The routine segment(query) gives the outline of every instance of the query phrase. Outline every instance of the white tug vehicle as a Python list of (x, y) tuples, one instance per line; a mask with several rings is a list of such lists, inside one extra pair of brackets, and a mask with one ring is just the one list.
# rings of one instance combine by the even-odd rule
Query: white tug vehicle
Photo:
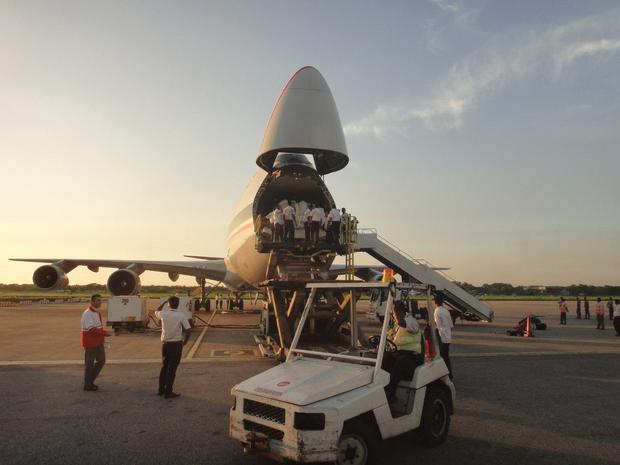
[[(426, 446), (437, 446), (446, 440), (454, 407), (455, 390), (446, 365), (439, 355), (437, 337), (432, 317), (427, 323), (424, 363), (416, 368), (412, 380), (400, 380), (396, 392), (396, 400), (389, 404), (384, 390), (391, 376), (381, 368), (385, 352), (395, 351), (396, 347), (388, 336), (397, 283), (332, 281), (308, 283), (306, 287), (309, 294), (285, 362), (234, 386), (231, 391), (235, 401), (230, 413), (229, 435), (242, 443), (246, 452), (267, 454), (276, 459), (300, 462), (334, 462), (338, 464), (363, 465), (371, 463), (380, 441), (409, 432), (416, 435)], [(350, 348), (333, 354), (322, 347), (311, 350), (299, 349), (300, 341), (311, 331), (313, 303), (320, 292), (338, 289), (350, 293), (351, 310), (349, 314)], [(368, 289), (387, 290), (387, 305), (380, 335), (371, 336), (364, 344), (359, 343), (357, 317), (355, 310), (355, 294)], [(398, 287), (426, 293), (430, 309), (433, 286), (399, 283)]]

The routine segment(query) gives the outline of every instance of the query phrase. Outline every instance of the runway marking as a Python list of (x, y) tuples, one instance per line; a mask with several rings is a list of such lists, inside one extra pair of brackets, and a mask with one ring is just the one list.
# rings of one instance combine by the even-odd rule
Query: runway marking
[(450, 354), (450, 358), (473, 358), (496, 357), (518, 357), (522, 356), (529, 357), (535, 356), (576, 355), (599, 355), (616, 354), (620, 353), (620, 349), (616, 350), (582, 351), (543, 351), (521, 352), (495, 352), (479, 353), (471, 352)]
[(255, 350), (249, 349), (227, 350), (218, 350), (216, 349), (211, 351), (211, 357), (252, 357), (257, 355)]
[(575, 379), (579, 380), (595, 382), (607, 383), (616, 384), (620, 384), (620, 379), (616, 378), (615, 379), (597, 378), (581, 376), (565, 376), (565, 378)]
[(186, 357), (186, 359), (191, 359), (193, 358), (205, 335), (208, 328), (208, 326), (205, 326), (196, 340), (192, 346)]
[[(204, 358), (182, 359), (181, 364), (221, 363), (268, 361), (274, 362), (274, 360), (268, 358), (255, 356), (253, 357), (245, 356), (241, 357), (237, 356), (225, 356), (223, 357), (212, 357)], [(13, 366), (63, 366), (84, 365), (84, 360), (57, 360), (55, 361), (0, 361), (0, 367)], [(161, 358), (154, 358), (152, 359), (142, 359), (106, 360), (106, 365), (125, 365), (161, 363)]]
[(217, 313), (217, 309), (215, 309), (201, 332), (199, 336), (194, 343), (192, 347), (186, 357), (186, 360), (191, 360), (194, 356), (199, 347), (203, 340), (207, 330), (211, 324), (215, 317)]

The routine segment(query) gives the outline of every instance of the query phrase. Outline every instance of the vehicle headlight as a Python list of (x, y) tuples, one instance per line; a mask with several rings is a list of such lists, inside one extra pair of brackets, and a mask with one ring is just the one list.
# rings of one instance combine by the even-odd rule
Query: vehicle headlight
[(294, 415), (294, 425), (295, 429), (309, 431), (317, 431), (325, 429), (325, 415), (322, 413), (302, 413), (296, 412)]

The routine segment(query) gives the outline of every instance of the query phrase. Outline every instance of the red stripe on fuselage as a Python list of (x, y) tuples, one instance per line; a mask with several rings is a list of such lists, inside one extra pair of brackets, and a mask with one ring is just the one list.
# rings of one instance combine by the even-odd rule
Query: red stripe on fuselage
[(248, 228), (253, 225), (253, 223), (250, 218), (246, 223), (241, 225), (235, 230), (229, 234), (228, 239), (230, 239), (236, 235), (240, 232)]

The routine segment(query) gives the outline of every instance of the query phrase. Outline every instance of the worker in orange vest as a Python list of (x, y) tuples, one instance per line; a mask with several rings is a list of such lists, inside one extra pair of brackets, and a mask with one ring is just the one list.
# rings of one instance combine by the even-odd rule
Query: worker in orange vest
[(568, 307), (566, 302), (564, 298), (560, 297), (559, 305), (560, 315), (560, 324), (562, 325), (566, 325), (567, 323), (567, 317)]

